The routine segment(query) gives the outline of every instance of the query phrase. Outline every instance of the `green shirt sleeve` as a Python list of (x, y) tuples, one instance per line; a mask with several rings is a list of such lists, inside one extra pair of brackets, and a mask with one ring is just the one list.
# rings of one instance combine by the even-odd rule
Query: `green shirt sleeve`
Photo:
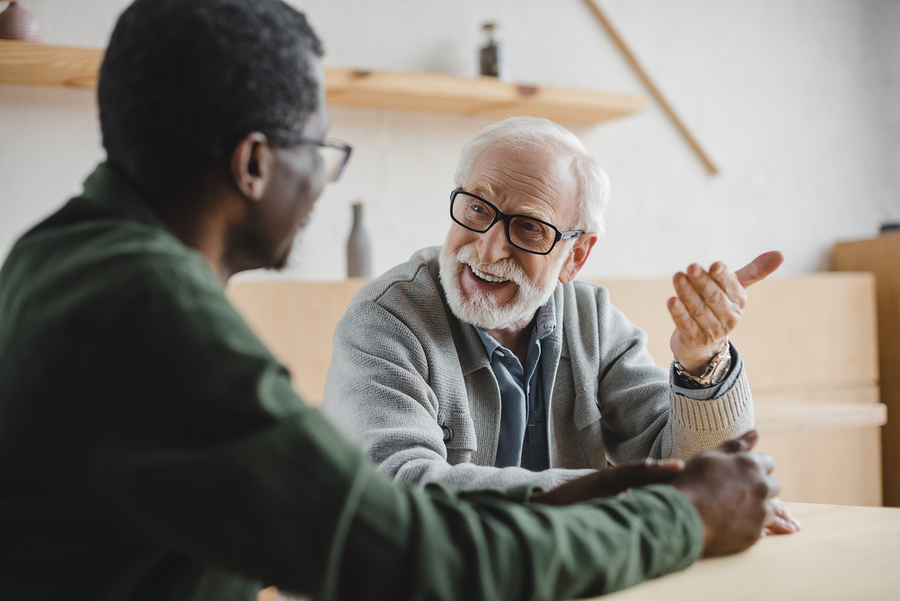
[(171, 549), (204, 564), (210, 564), (325, 601), (333, 599), (445, 599), (450, 600), (555, 599), (606, 593), (685, 567), (700, 556), (703, 529), (695, 510), (675, 488), (651, 486), (619, 497), (561, 509), (527, 504), (529, 489), (462, 491), (438, 484), (419, 490), (394, 484), (376, 469), (319, 414), (295, 397), (287, 372), (266, 350), (224, 298), (221, 288), (200, 262), (148, 264), (109, 298), (108, 317), (85, 345), (78, 364), (83, 379), (78, 385), (92, 397), (85, 415), (84, 473), (89, 495), (112, 515), (116, 529), (155, 548)]

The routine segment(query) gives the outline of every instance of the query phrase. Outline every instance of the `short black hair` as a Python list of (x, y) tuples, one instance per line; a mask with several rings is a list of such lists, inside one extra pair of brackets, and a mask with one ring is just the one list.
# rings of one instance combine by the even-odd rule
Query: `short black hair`
[(279, 0), (137, 0), (119, 17), (101, 68), (98, 92), (101, 130), (109, 161), (162, 203), (166, 195), (192, 187), (218, 156), (226, 155), (250, 131), (277, 130), (299, 134), (311, 112), (319, 107), (319, 90), (312, 63), (323, 54), (322, 46), (303, 14)]

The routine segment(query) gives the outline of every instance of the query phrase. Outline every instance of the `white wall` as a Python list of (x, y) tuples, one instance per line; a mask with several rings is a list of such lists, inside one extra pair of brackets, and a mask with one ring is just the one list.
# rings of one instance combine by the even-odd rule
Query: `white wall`
[[(891, 0), (601, 0), (610, 17), (720, 167), (721, 175), (710, 177), (652, 100), (644, 112), (619, 121), (574, 129), (610, 175), (613, 185), (607, 232), (583, 273), (590, 277), (664, 277), (694, 261), (724, 260), (736, 266), (762, 251), (778, 247), (788, 256), (781, 273), (800, 273), (826, 268), (834, 241), (873, 235), (881, 221), (900, 221), (900, 4)], [(499, 21), (509, 53), (513, 80), (643, 94), (642, 86), (580, 0), (378, 0), (290, 0), (307, 13), (326, 45), (326, 64), (362, 68), (423, 71), (474, 75), (482, 21)], [(406, 259), (416, 248), (441, 242), (448, 226), (447, 201), (457, 154), (465, 140), (490, 122), (486, 119), (334, 107), (332, 135), (354, 144), (354, 156), (343, 180), (326, 191), (300, 244), (300, 256), (288, 275), (305, 279), (341, 279), (345, 273), (345, 242), (350, 226), (350, 203), (365, 200), (376, 273)], [(81, 181), (102, 157), (93, 92), (0, 84), (0, 258), (22, 231), (80, 189)], [(24, 3), (43, 20), (47, 43), (103, 47), (126, 0), (28, 0)]]

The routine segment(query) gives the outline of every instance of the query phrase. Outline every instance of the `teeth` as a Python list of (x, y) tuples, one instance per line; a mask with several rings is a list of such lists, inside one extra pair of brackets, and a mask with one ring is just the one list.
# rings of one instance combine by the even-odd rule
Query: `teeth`
[(475, 268), (470, 266), (473, 273), (478, 278), (490, 283), (504, 283), (509, 281), (488, 274), (480, 271)]

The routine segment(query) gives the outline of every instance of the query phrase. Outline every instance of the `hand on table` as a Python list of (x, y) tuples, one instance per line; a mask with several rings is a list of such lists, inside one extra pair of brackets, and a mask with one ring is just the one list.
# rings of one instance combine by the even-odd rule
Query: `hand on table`
[(532, 502), (557, 506), (564, 506), (596, 498), (616, 495), (631, 488), (653, 484), (664, 484), (669, 483), (684, 470), (685, 464), (679, 459), (658, 460), (648, 459), (640, 461), (630, 462), (604, 469), (570, 481), (546, 492), (535, 493), (531, 497)]
[(778, 251), (770, 251), (759, 256), (734, 274), (721, 262), (712, 263), (708, 272), (697, 264), (690, 265), (685, 272), (677, 272), (673, 278), (676, 296), (669, 299), (667, 305), (676, 327), (670, 341), (671, 350), (683, 368), (693, 375), (701, 376), (711, 359), (724, 350), (728, 335), (740, 322), (742, 311), (746, 304), (745, 288), (764, 279), (780, 266), (785, 257)]
[(781, 488), (778, 481), (769, 475), (775, 465), (770, 456), (750, 452), (758, 437), (755, 431), (750, 431), (741, 437), (725, 443), (716, 449), (700, 453), (688, 462), (683, 473), (673, 480), (672, 485), (680, 489), (696, 508), (703, 522), (705, 531), (704, 556), (715, 556), (739, 552), (751, 546), (761, 537), (763, 528), (775, 523), (777, 503), (773, 500)]
[(696, 508), (704, 525), (704, 554), (708, 556), (723, 555), (744, 550), (756, 542), (767, 527), (771, 533), (794, 531), (790, 529), (790, 522), (795, 522), (776, 496), (780, 489), (778, 481), (769, 475), (775, 465), (770, 456), (750, 452), (758, 437), (754, 430), (738, 438), (727, 442), (715, 449), (698, 454), (685, 464), (680, 460), (645, 460), (608, 468), (570, 481), (552, 490), (533, 494), (531, 502), (559, 506), (581, 502), (594, 498), (615, 495), (632, 488), (652, 484), (671, 484), (680, 490)]
[(762, 536), (771, 535), (789, 534), (794, 533), (800, 530), (801, 525), (784, 505), (781, 500), (776, 497), (771, 500), (774, 510), (775, 516), (773, 520), (762, 532)]

